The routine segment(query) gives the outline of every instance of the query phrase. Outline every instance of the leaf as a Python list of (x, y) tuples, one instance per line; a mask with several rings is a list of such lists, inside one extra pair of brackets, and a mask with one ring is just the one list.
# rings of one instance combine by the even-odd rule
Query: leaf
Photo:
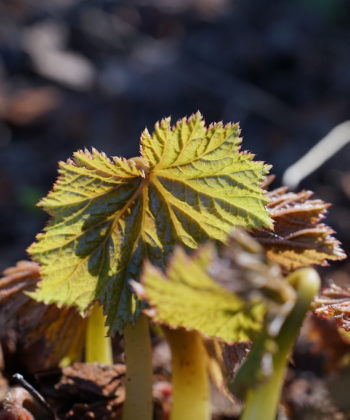
[[(275, 350), (274, 341), (295, 303), (296, 293), (294, 287), (283, 277), (279, 266), (268, 259), (262, 246), (242, 229), (235, 229), (229, 236), (226, 245), (217, 253), (214, 246), (210, 241), (190, 257), (181, 248), (177, 248), (169, 263), (165, 273), (147, 261), (144, 267), (141, 284), (133, 282), (133, 287), (137, 294), (150, 305), (145, 311), (155, 322), (174, 328), (180, 327), (197, 331), (211, 339), (207, 349), (215, 383), (225, 391), (245, 354), (235, 358), (235, 363), (227, 363), (227, 356), (231, 356), (238, 350), (232, 344), (242, 343), (254, 340), (253, 349), (248, 355), (250, 362), (241, 367), (234, 383), (235, 390), (241, 393), (249, 386), (269, 376), (273, 369), (271, 362)], [(227, 343), (221, 347), (216, 340)]]
[(329, 319), (334, 319), (338, 326), (346, 330), (346, 331), (350, 331), (350, 288), (341, 287), (333, 283), (327, 288), (323, 289), (321, 294), (315, 300), (313, 304), (314, 313), (320, 318)]
[(220, 285), (244, 298), (246, 301), (259, 300), (264, 302), (269, 312), (273, 317), (277, 314), (281, 314), (281, 307), (285, 303), (294, 302), (295, 294), (293, 288), (287, 283), (283, 277), (279, 266), (268, 258), (264, 249), (254, 238), (242, 229), (236, 228), (228, 235), (227, 246), (223, 247), (220, 258), (215, 261), (211, 267), (210, 272), (215, 279)]
[(19, 261), (15, 267), (10, 267), (4, 270), (2, 279), (0, 277), (0, 301), (2, 305), (15, 294), (21, 292), (30, 288), (36, 285), (40, 277), (39, 267), (36, 263), (28, 261)]
[(199, 249), (193, 256), (189, 256), (180, 248), (176, 248), (175, 252), (169, 263), (167, 270), (165, 274), (157, 267), (148, 262), (145, 264), (142, 279), (144, 290), (136, 285), (139, 296), (145, 298), (150, 305), (150, 309), (146, 312), (156, 322), (175, 328), (181, 327), (192, 330), (196, 330), (211, 338), (219, 338), (229, 343), (250, 341), (259, 329), (264, 315), (264, 310), (261, 304), (257, 302), (252, 304), (245, 302), (242, 298), (219, 285), (208, 273), (209, 266), (215, 257), (215, 251), (211, 245), (207, 244)]
[[(47, 305), (34, 300), (24, 293), (34, 289), (40, 278), (39, 267), (36, 263), (28, 261), (19, 261), (16, 266), (6, 269), (0, 279), (0, 339), (13, 330), (18, 331), (18, 350), (22, 353), (28, 351), (31, 355), (27, 369), (32, 370), (41, 370), (56, 367), (62, 359), (68, 355), (74, 360), (81, 356), (84, 342), (83, 338), (86, 326), (86, 320), (82, 318), (75, 308), (58, 308), (55, 304)], [(37, 344), (41, 347), (40, 354), (33, 360), (32, 351), (29, 347)]]
[(302, 191), (298, 193), (289, 192), (287, 187), (282, 187), (272, 191), (268, 194), (270, 201), (268, 205), (269, 210), (274, 222), (274, 230), (270, 230), (265, 228), (254, 232), (253, 236), (263, 245), (267, 252), (268, 257), (278, 263), (288, 271), (292, 271), (298, 268), (317, 264), (323, 266), (328, 265), (327, 260), (340, 260), (345, 258), (346, 256), (339, 243), (332, 235), (334, 232), (330, 227), (320, 222), (324, 218), (328, 208), (330, 205), (318, 199), (309, 199), (314, 194), (309, 191)]
[(126, 160), (114, 157), (110, 159), (95, 150), (75, 152), (73, 159), (60, 163), (59, 178), (54, 188), (40, 204), (53, 218), (28, 251), (41, 266), (43, 279), (33, 297), (38, 300), (59, 305), (75, 305), (83, 313), (95, 299), (99, 299), (104, 307), (112, 330), (120, 329), (135, 316), (135, 311), (128, 282), (131, 278), (138, 279), (143, 259), (147, 257), (155, 265), (163, 267), (177, 242), (193, 250), (199, 243), (211, 238), (223, 241), (233, 225), (242, 226), (248, 229), (272, 225), (264, 204), (268, 201), (260, 185), (269, 167), (260, 162), (254, 162), (252, 154), (240, 151), (239, 125), (217, 123), (206, 128), (202, 117), (199, 112), (188, 119), (184, 118), (171, 128), (169, 117), (156, 124), (154, 133), (150, 135), (146, 129), (141, 136), (141, 157)]
[(218, 339), (210, 339), (204, 341), (209, 359), (209, 367), (208, 367), (212, 382), (217, 388), (236, 404), (239, 402), (234, 399), (232, 394), (228, 388), (228, 384), (231, 383), (239, 368), (246, 358), (251, 348), (251, 342), (244, 342), (232, 344), (228, 344)]
[[(198, 331), (209, 338), (218, 338), (228, 343), (236, 343), (252, 340), (260, 328), (266, 313), (281, 315), (281, 321), (290, 308), (295, 296), (293, 289), (282, 277), (277, 266), (266, 261), (258, 243), (241, 230), (237, 229), (229, 236), (229, 245), (222, 250), (222, 256), (218, 256), (213, 245), (209, 243), (203, 246), (190, 257), (181, 248), (177, 247), (165, 273), (149, 262), (145, 264), (142, 276), (142, 286), (134, 283), (134, 287), (139, 296), (145, 299), (151, 307), (146, 312), (156, 322), (175, 328), (181, 327)], [(286, 311), (280, 309), (287, 303)]]

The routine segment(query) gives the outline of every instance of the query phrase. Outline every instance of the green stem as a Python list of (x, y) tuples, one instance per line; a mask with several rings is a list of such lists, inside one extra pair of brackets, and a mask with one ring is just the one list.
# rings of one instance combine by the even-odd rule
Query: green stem
[(86, 362), (90, 363), (97, 362), (107, 364), (113, 364), (113, 359), (111, 341), (110, 337), (108, 337), (108, 331), (105, 325), (105, 318), (101, 304), (95, 303), (91, 310), (88, 321), (86, 336)]
[(166, 337), (171, 349), (172, 357), (172, 375), (173, 397), (173, 403), (171, 415), (171, 420), (208, 420), (211, 418), (209, 385), (208, 372), (208, 363), (207, 354), (201, 337), (198, 332), (181, 329), (172, 330), (170, 329), (165, 329)]
[(150, 336), (148, 319), (145, 315), (141, 315), (134, 325), (128, 324), (124, 330), (125, 352), (127, 366), (126, 383), (126, 399), (123, 408), (122, 420), (135, 420), (139, 419), (146, 420), (151, 420), (153, 417), (152, 378), (152, 350)]
[(299, 332), (300, 327), (314, 297), (318, 293), (320, 285), (320, 280), (316, 270), (309, 268), (303, 268), (292, 273), (287, 279), (295, 288), (297, 293), (297, 298), (294, 307), (287, 317), (275, 341), (278, 350), (273, 358), (273, 373), (265, 382), (253, 389), (250, 389), (247, 394), (245, 408), (241, 420), (255, 420), (259, 418), (266, 420), (275, 420), (279, 401), (287, 364), (295, 341)]

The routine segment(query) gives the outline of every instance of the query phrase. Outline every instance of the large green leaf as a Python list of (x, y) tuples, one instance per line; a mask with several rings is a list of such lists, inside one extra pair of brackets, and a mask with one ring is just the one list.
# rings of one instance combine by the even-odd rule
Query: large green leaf
[(180, 120), (175, 127), (171, 127), (169, 118), (157, 123), (153, 135), (145, 130), (141, 137), (141, 157), (126, 160), (114, 157), (109, 159), (101, 152), (76, 151), (72, 159), (60, 163), (59, 178), (53, 189), (40, 204), (53, 218), (28, 251), (41, 266), (43, 279), (37, 291), (32, 295), (35, 299), (60, 305), (74, 305), (84, 312), (94, 299), (99, 299), (104, 305), (109, 324), (113, 330), (122, 328), (126, 322), (131, 321), (134, 311), (128, 279), (138, 279), (143, 258), (147, 257), (155, 265), (163, 267), (176, 243), (181, 243), (189, 248), (196, 248), (199, 243), (209, 238), (223, 241), (233, 225), (249, 228), (271, 226), (271, 220), (264, 206), (267, 199), (260, 186), (269, 167), (260, 162), (253, 162), (254, 155), (240, 151), (239, 125), (217, 123), (206, 128), (202, 116), (198, 113), (187, 119)]

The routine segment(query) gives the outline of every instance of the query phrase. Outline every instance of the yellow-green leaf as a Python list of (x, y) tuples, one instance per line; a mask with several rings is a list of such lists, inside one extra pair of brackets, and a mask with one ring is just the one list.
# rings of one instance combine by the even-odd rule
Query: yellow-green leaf
[[(145, 263), (141, 278), (142, 284), (134, 282), (133, 286), (136, 293), (148, 303), (147, 314), (156, 322), (175, 328), (181, 327), (192, 330), (196, 330), (209, 337), (223, 340), (228, 343), (234, 343), (252, 340), (258, 330), (272, 319), (279, 319), (278, 326), (282, 322), (295, 299), (295, 291), (282, 276), (279, 266), (267, 259), (263, 249), (254, 239), (241, 229), (235, 229), (229, 236), (226, 244), (221, 246), (219, 256), (212, 241), (202, 245), (197, 252), (190, 256), (179, 246), (170, 259), (165, 273), (160, 269), (149, 262)], [(267, 314), (267, 319), (262, 320)]]
[(152, 318), (156, 322), (175, 328), (181, 327), (192, 330), (196, 330), (208, 337), (221, 339), (228, 343), (234, 343), (248, 341), (252, 339), (260, 329), (265, 310), (264, 304), (260, 302), (247, 302), (236, 294), (221, 286), (208, 274), (208, 270), (216, 255), (213, 246), (209, 244), (203, 246), (192, 256), (188, 256), (181, 248), (177, 248), (169, 263), (166, 274), (148, 262), (145, 265), (142, 277), (143, 281), (143, 287), (135, 285), (135, 290), (146, 299), (150, 306), (147, 312)]
[(34, 260), (40, 263), (43, 280), (33, 297), (44, 302), (54, 302), (60, 305), (74, 305), (84, 312), (94, 299), (101, 300), (108, 316), (108, 322), (113, 330), (122, 328), (125, 323), (131, 320), (134, 311), (128, 279), (138, 279), (143, 259), (147, 257), (153, 264), (163, 267), (176, 243), (181, 243), (189, 248), (196, 248), (199, 243), (209, 238), (223, 241), (233, 226), (242, 226), (248, 229), (272, 225), (270, 217), (264, 206), (267, 199), (260, 185), (269, 167), (260, 162), (253, 161), (254, 155), (240, 151), (239, 125), (217, 123), (206, 128), (202, 116), (198, 113), (188, 119), (184, 118), (171, 128), (169, 117), (156, 124), (152, 136), (145, 130), (141, 137), (141, 156), (133, 159), (109, 158), (95, 150), (76, 152), (71, 160), (60, 163), (59, 178), (53, 189), (40, 204), (52, 216), (52, 220), (29, 250)]

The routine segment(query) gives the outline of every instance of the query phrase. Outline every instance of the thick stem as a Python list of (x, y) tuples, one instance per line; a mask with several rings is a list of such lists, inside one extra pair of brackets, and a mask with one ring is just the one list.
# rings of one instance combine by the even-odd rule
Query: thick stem
[(165, 329), (166, 337), (171, 349), (172, 357), (172, 375), (173, 397), (173, 403), (171, 415), (171, 420), (209, 420), (211, 417), (207, 354), (201, 337), (198, 332), (179, 329), (173, 330)]
[(320, 280), (316, 270), (309, 268), (304, 268), (292, 273), (287, 279), (295, 288), (297, 293), (297, 297), (295, 305), (286, 319), (275, 341), (278, 350), (273, 359), (273, 373), (265, 382), (255, 388), (248, 391), (246, 398), (246, 405), (241, 420), (255, 420), (259, 418), (266, 420), (275, 420), (287, 364), (295, 341), (299, 332), (300, 327), (314, 297), (318, 293), (320, 285)]
[(127, 366), (126, 383), (126, 399), (123, 408), (123, 420), (137, 420), (135, 419), (149, 420), (153, 419), (152, 377), (152, 350), (150, 336), (148, 319), (145, 315), (141, 315), (136, 322), (134, 326), (129, 323), (124, 330), (125, 352)]
[(95, 303), (90, 312), (88, 322), (86, 336), (86, 362), (90, 363), (97, 362), (107, 364), (113, 364), (113, 359), (111, 341), (107, 334), (108, 333), (107, 329), (105, 325), (105, 315), (104, 317), (102, 306), (97, 303)]

